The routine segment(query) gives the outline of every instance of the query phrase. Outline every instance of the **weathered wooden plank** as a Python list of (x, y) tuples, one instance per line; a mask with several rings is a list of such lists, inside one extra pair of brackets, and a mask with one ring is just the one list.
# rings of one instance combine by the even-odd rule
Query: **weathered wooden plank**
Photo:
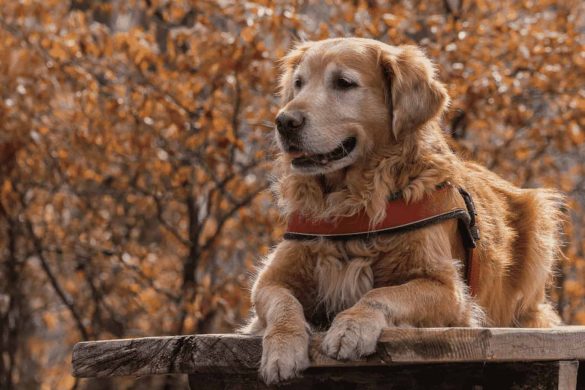
[(553, 329), (503, 328), (427, 328), (389, 329), (383, 332), (380, 338), (378, 353), (386, 362), (422, 363), (443, 362), (504, 361), (566, 360), (574, 359), (581, 360), (585, 359), (585, 327), (561, 327)]
[(579, 363), (578, 361), (561, 361), (559, 363), (558, 378), (558, 390), (576, 390), (577, 386), (578, 373)]
[[(381, 336), (377, 353), (364, 360), (348, 363), (337, 361), (324, 356), (319, 349), (322, 334), (314, 335), (311, 348), (312, 367), (363, 366), (379, 366), (402, 363), (502, 362), (513, 361), (585, 360), (585, 327), (564, 327), (552, 329), (479, 328), (394, 328), (385, 330)], [(257, 370), (261, 354), (261, 338), (241, 335), (191, 335), (189, 336), (159, 337), (77, 343), (73, 352), (73, 374), (78, 377), (133, 375), (133, 376), (173, 373), (193, 373), (220, 372), (224, 374), (250, 373)]]
[(227, 373), (240, 372), (257, 368), (259, 359), (261, 355), (261, 338), (230, 334), (228, 335), (196, 335), (126, 339), (77, 343), (74, 348), (72, 360), (73, 366), (73, 375), (79, 377), (101, 377), (131, 375), (135, 376), (174, 373), (202, 372), (211, 369)]

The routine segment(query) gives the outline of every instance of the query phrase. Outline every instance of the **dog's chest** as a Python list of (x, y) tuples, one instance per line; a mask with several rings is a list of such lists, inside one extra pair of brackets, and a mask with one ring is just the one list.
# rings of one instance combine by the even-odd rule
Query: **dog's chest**
[(374, 273), (372, 267), (373, 259), (365, 257), (361, 258), (339, 259), (338, 257), (329, 255), (322, 255), (317, 257), (317, 262), (315, 268), (315, 280), (317, 287), (319, 304), (323, 307), (328, 314), (335, 314), (352, 306), (365, 294), (374, 287)]
[(400, 284), (412, 278), (418, 267), (413, 267), (411, 256), (399, 248), (398, 241), (390, 237), (386, 237), (383, 242), (379, 239), (373, 243), (365, 241), (351, 241), (343, 243), (331, 243), (317, 247), (313, 253), (316, 259), (314, 270), (314, 279), (317, 295), (317, 304), (329, 317), (352, 306), (369, 291), (375, 288)]

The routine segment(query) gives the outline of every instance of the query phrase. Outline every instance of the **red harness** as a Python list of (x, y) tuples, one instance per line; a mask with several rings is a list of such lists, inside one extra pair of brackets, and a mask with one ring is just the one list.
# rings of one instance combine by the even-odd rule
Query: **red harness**
[(384, 220), (373, 226), (365, 211), (352, 216), (336, 218), (332, 220), (311, 220), (298, 213), (293, 213), (289, 218), (287, 231), (283, 238), (290, 240), (303, 240), (321, 238), (337, 240), (368, 239), (380, 234), (392, 234), (416, 229), (451, 219), (458, 219), (461, 236), (467, 252), (465, 275), (472, 294), (475, 295), (479, 278), (479, 268), (474, 249), (479, 238), (479, 233), (476, 223), (476, 213), (472, 198), (465, 190), (456, 188), (448, 183), (441, 185), (430, 195), (417, 202), (406, 203), (400, 194), (395, 194), (389, 198), (386, 208), (386, 216)]

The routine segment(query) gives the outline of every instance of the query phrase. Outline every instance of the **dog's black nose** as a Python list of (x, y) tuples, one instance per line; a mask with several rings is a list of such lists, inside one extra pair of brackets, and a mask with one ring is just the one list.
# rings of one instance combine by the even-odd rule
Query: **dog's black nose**
[(276, 119), (276, 124), (278, 132), (285, 138), (289, 138), (295, 135), (296, 132), (302, 128), (305, 123), (305, 118), (302, 112), (298, 111), (293, 111), (291, 112), (283, 112), (278, 115)]

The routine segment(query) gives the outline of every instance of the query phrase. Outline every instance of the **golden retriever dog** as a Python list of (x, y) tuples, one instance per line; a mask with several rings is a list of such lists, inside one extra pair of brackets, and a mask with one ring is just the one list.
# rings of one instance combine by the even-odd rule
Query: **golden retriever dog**
[[(255, 279), (251, 296), (255, 314), (243, 332), (264, 335), (260, 374), (268, 385), (298, 376), (309, 364), (309, 340), (313, 330), (327, 330), (320, 349), (334, 359), (354, 359), (373, 353), (381, 330), (386, 327), (468, 327), (487, 326), (552, 327), (561, 322), (545, 295), (559, 249), (560, 195), (551, 190), (520, 189), (480, 166), (460, 159), (450, 148), (438, 122), (450, 102), (445, 87), (436, 79), (434, 65), (416, 46), (390, 46), (370, 39), (344, 38), (298, 44), (282, 61), (280, 87), (282, 106), (276, 119), (276, 139), (281, 152), (276, 163), (274, 190), (285, 219), (300, 216), (311, 223), (339, 223), (362, 212), (373, 227), (387, 218), (387, 202), (398, 193), (404, 205), (432, 203), (443, 185), (464, 189), (475, 202), (476, 225), (481, 235), (475, 248), (477, 284), (471, 290), (464, 270), (469, 266), (458, 220), (449, 218), (411, 230), (340, 240), (318, 237), (310, 239), (284, 239), (264, 261)], [(442, 193), (452, 197), (460, 196), (457, 191)]]

